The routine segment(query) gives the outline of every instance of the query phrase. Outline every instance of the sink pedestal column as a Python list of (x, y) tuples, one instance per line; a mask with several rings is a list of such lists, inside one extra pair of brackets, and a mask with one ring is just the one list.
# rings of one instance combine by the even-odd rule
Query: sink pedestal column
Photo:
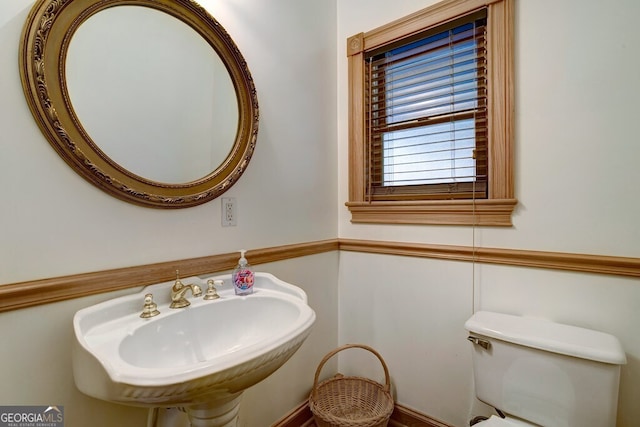
[(237, 427), (237, 422), (240, 402), (242, 395), (242, 391), (229, 398), (187, 407), (185, 409), (187, 413), (192, 427)]

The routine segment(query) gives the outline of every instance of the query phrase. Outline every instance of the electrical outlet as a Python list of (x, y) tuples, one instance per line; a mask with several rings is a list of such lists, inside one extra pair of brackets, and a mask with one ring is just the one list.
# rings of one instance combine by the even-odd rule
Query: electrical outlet
[(236, 199), (231, 197), (223, 197), (221, 206), (223, 207), (221, 212), (222, 216), (222, 227), (237, 226), (237, 212)]

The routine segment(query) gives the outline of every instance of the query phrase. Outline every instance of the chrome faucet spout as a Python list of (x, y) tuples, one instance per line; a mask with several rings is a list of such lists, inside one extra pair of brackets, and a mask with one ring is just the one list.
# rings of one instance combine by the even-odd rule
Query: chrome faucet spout
[(189, 306), (190, 302), (186, 299), (185, 295), (187, 291), (191, 291), (193, 297), (198, 297), (202, 295), (202, 291), (199, 285), (192, 284), (185, 285), (179, 278), (179, 273), (180, 272), (176, 271), (176, 280), (171, 290), (171, 301), (170, 308), (183, 308)]

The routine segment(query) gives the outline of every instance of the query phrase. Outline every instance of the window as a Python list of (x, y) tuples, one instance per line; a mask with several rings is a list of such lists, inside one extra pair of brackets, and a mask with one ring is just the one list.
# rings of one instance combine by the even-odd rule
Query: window
[(352, 215), (352, 222), (437, 224), (511, 225), (511, 216), (514, 206), (511, 153), (512, 135), (512, 51), (511, 30), (512, 0), (491, 2), (472, 0), (448, 0), (375, 30), (351, 37), (348, 42), (350, 97), (350, 187), (348, 207)]
[(365, 124), (367, 144), (366, 151), (370, 167), (365, 177), (367, 198), (377, 200), (393, 200), (406, 197), (424, 199), (486, 197), (486, 104), (485, 9), (482, 13), (437, 29), (436, 34), (423, 34), (415, 41), (402, 41), (399, 47), (385, 48), (382, 53), (373, 52), (365, 56)]

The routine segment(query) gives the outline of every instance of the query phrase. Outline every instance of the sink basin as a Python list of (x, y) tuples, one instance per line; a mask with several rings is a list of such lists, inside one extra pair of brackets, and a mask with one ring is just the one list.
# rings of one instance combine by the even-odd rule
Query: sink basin
[[(104, 302), (78, 311), (74, 317), (73, 373), (77, 388), (84, 393), (103, 400), (131, 405), (153, 407), (179, 406), (211, 421), (202, 422), (192, 419), (192, 425), (236, 425), (227, 420), (215, 422), (217, 412), (229, 413), (229, 407), (236, 411), (242, 391), (270, 375), (293, 355), (307, 337), (315, 320), (315, 314), (308, 304), (305, 292), (296, 286), (286, 283), (267, 273), (255, 273), (254, 293), (246, 296), (235, 296), (230, 275), (213, 277), (224, 281), (224, 285), (218, 288), (219, 300), (206, 300), (186, 294), (191, 306), (178, 309), (169, 308), (172, 281), (147, 287), (138, 293)], [(160, 314), (147, 319), (140, 318), (146, 293), (152, 293)], [(197, 277), (180, 279), (186, 284), (197, 284), (206, 289), (205, 280)]]

